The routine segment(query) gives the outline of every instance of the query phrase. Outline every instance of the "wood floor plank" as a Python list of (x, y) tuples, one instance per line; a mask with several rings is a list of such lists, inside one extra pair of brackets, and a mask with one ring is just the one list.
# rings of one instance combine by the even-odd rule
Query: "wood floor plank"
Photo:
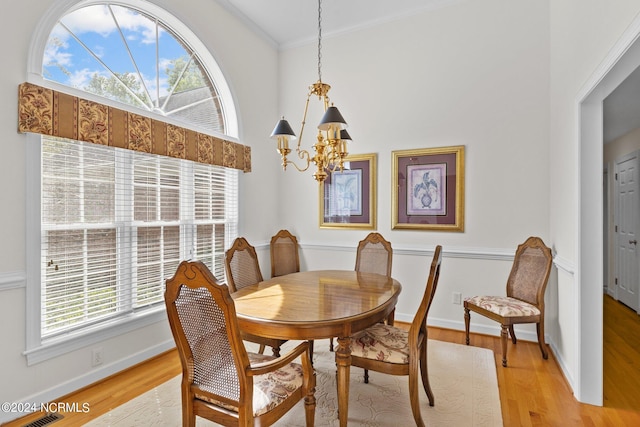
[[(516, 345), (509, 343), (507, 368), (501, 367), (501, 352), (500, 339), (496, 336), (472, 334), (471, 345), (494, 351), (504, 426), (554, 426), (635, 427), (640, 426), (640, 382), (640, 316), (606, 295), (604, 302), (604, 385), (605, 407), (598, 407), (577, 402), (552, 352), (547, 360), (542, 359), (538, 344), (519, 340)], [(55, 423), (55, 427), (80, 426), (177, 375), (181, 372), (177, 351), (173, 350), (60, 399), (65, 402), (89, 402), (91, 410), (85, 414), (66, 414), (64, 419)], [(437, 328), (429, 328), (429, 338), (456, 343), (464, 344), (464, 332)], [(6, 424), (5, 427), (19, 427), (42, 415), (35, 414)]]

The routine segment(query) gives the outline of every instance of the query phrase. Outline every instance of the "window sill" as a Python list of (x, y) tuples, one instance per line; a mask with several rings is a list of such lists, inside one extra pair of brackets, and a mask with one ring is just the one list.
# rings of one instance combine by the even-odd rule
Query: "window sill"
[(87, 330), (71, 335), (67, 335), (43, 341), (39, 346), (27, 350), (23, 353), (26, 357), (28, 367), (62, 355), (124, 334), (152, 324), (168, 320), (163, 305), (152, 310), (148, 310), (143, 313), (134, 313), (126, 317), (119, 318), (110, 323), (101, 325), (92, 330)]

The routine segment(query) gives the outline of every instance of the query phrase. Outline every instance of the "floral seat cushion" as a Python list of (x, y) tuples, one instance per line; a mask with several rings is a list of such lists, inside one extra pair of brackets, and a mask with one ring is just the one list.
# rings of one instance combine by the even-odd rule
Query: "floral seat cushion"
[[(272, 372), (254, 377), (253, 404), (254, 416), (259, 416), (271, 410), (276, 407), (302, 386), (303, 382), (303, 375), (302, 366), (297, 363), (291, 363), (284, 367)], [(196, 392), (196, 397), (200, 399), (238, 413), (238, 408), (234, 406), (218, 401), (207, 396), (201, 395)], [(266, 355), (248, 352), (249, 359), (252, 365), (258, 363), (269, 361), (276, 357)]]
[(379, 323), (357, 333), (352, 336), (352, 356), (384, 361), (389, 363), (402, 364), (407, 364), (409, 360), (408, 331), (384, 324)]
[(514, 317), (533, 316), (540, 315), (540, 310), (535, 306), (524, 301), (510, 297), (488, 296), (476, 296), (466, 299), (467, 302), (503, 317)]

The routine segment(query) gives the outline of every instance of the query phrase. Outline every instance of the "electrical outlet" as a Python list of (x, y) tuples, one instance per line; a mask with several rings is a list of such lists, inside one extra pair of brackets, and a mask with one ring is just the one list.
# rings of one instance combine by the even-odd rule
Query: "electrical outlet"
[(94, 348), (92, 351), (92, 366), (97, 366), (102, 364), (103, 362), (103, 351), (102, 347), (97, 347), (99, 348)]
[(452, 303), (454, 304), (461, 305), (462, 303), (462, 294), (459, 292), (453, 292), (452, 297)]

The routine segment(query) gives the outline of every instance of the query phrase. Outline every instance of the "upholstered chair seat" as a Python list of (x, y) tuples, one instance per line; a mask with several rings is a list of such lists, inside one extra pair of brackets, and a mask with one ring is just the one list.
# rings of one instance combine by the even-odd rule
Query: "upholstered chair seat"
[(540, 316), (540, 311), (538, 307), (524, 301), (511, 297), (489, 296), (474, 296), (465, 300), (469, 303), (500, 316), (507, 317), (536, 316)]
[[(274, 371), (264, 374), (255, 376), (253, 380), (253, 416), (257, 417), (272, 410), (288, 399), (303, 386), (303, 369), (301, 365), (297, 363), (291, 363), (283, 367)], [(216, 399), (204, 394), (200, 394), (196, 392), (195, 397), (234, 412), (238, 412), (239, 408)], [(247, 352), (251, 366), (276, 359), (276, 357), (257, 353)], [(204, 383), (199, 386), (206, 391), (207, 385)]]
[(383, 361), (388, 363), (401, 364), (409, 364), (409, 348), (408, 331), (394, 326), (380, 323), (359, 332), (352, 336), (352, 356)]

